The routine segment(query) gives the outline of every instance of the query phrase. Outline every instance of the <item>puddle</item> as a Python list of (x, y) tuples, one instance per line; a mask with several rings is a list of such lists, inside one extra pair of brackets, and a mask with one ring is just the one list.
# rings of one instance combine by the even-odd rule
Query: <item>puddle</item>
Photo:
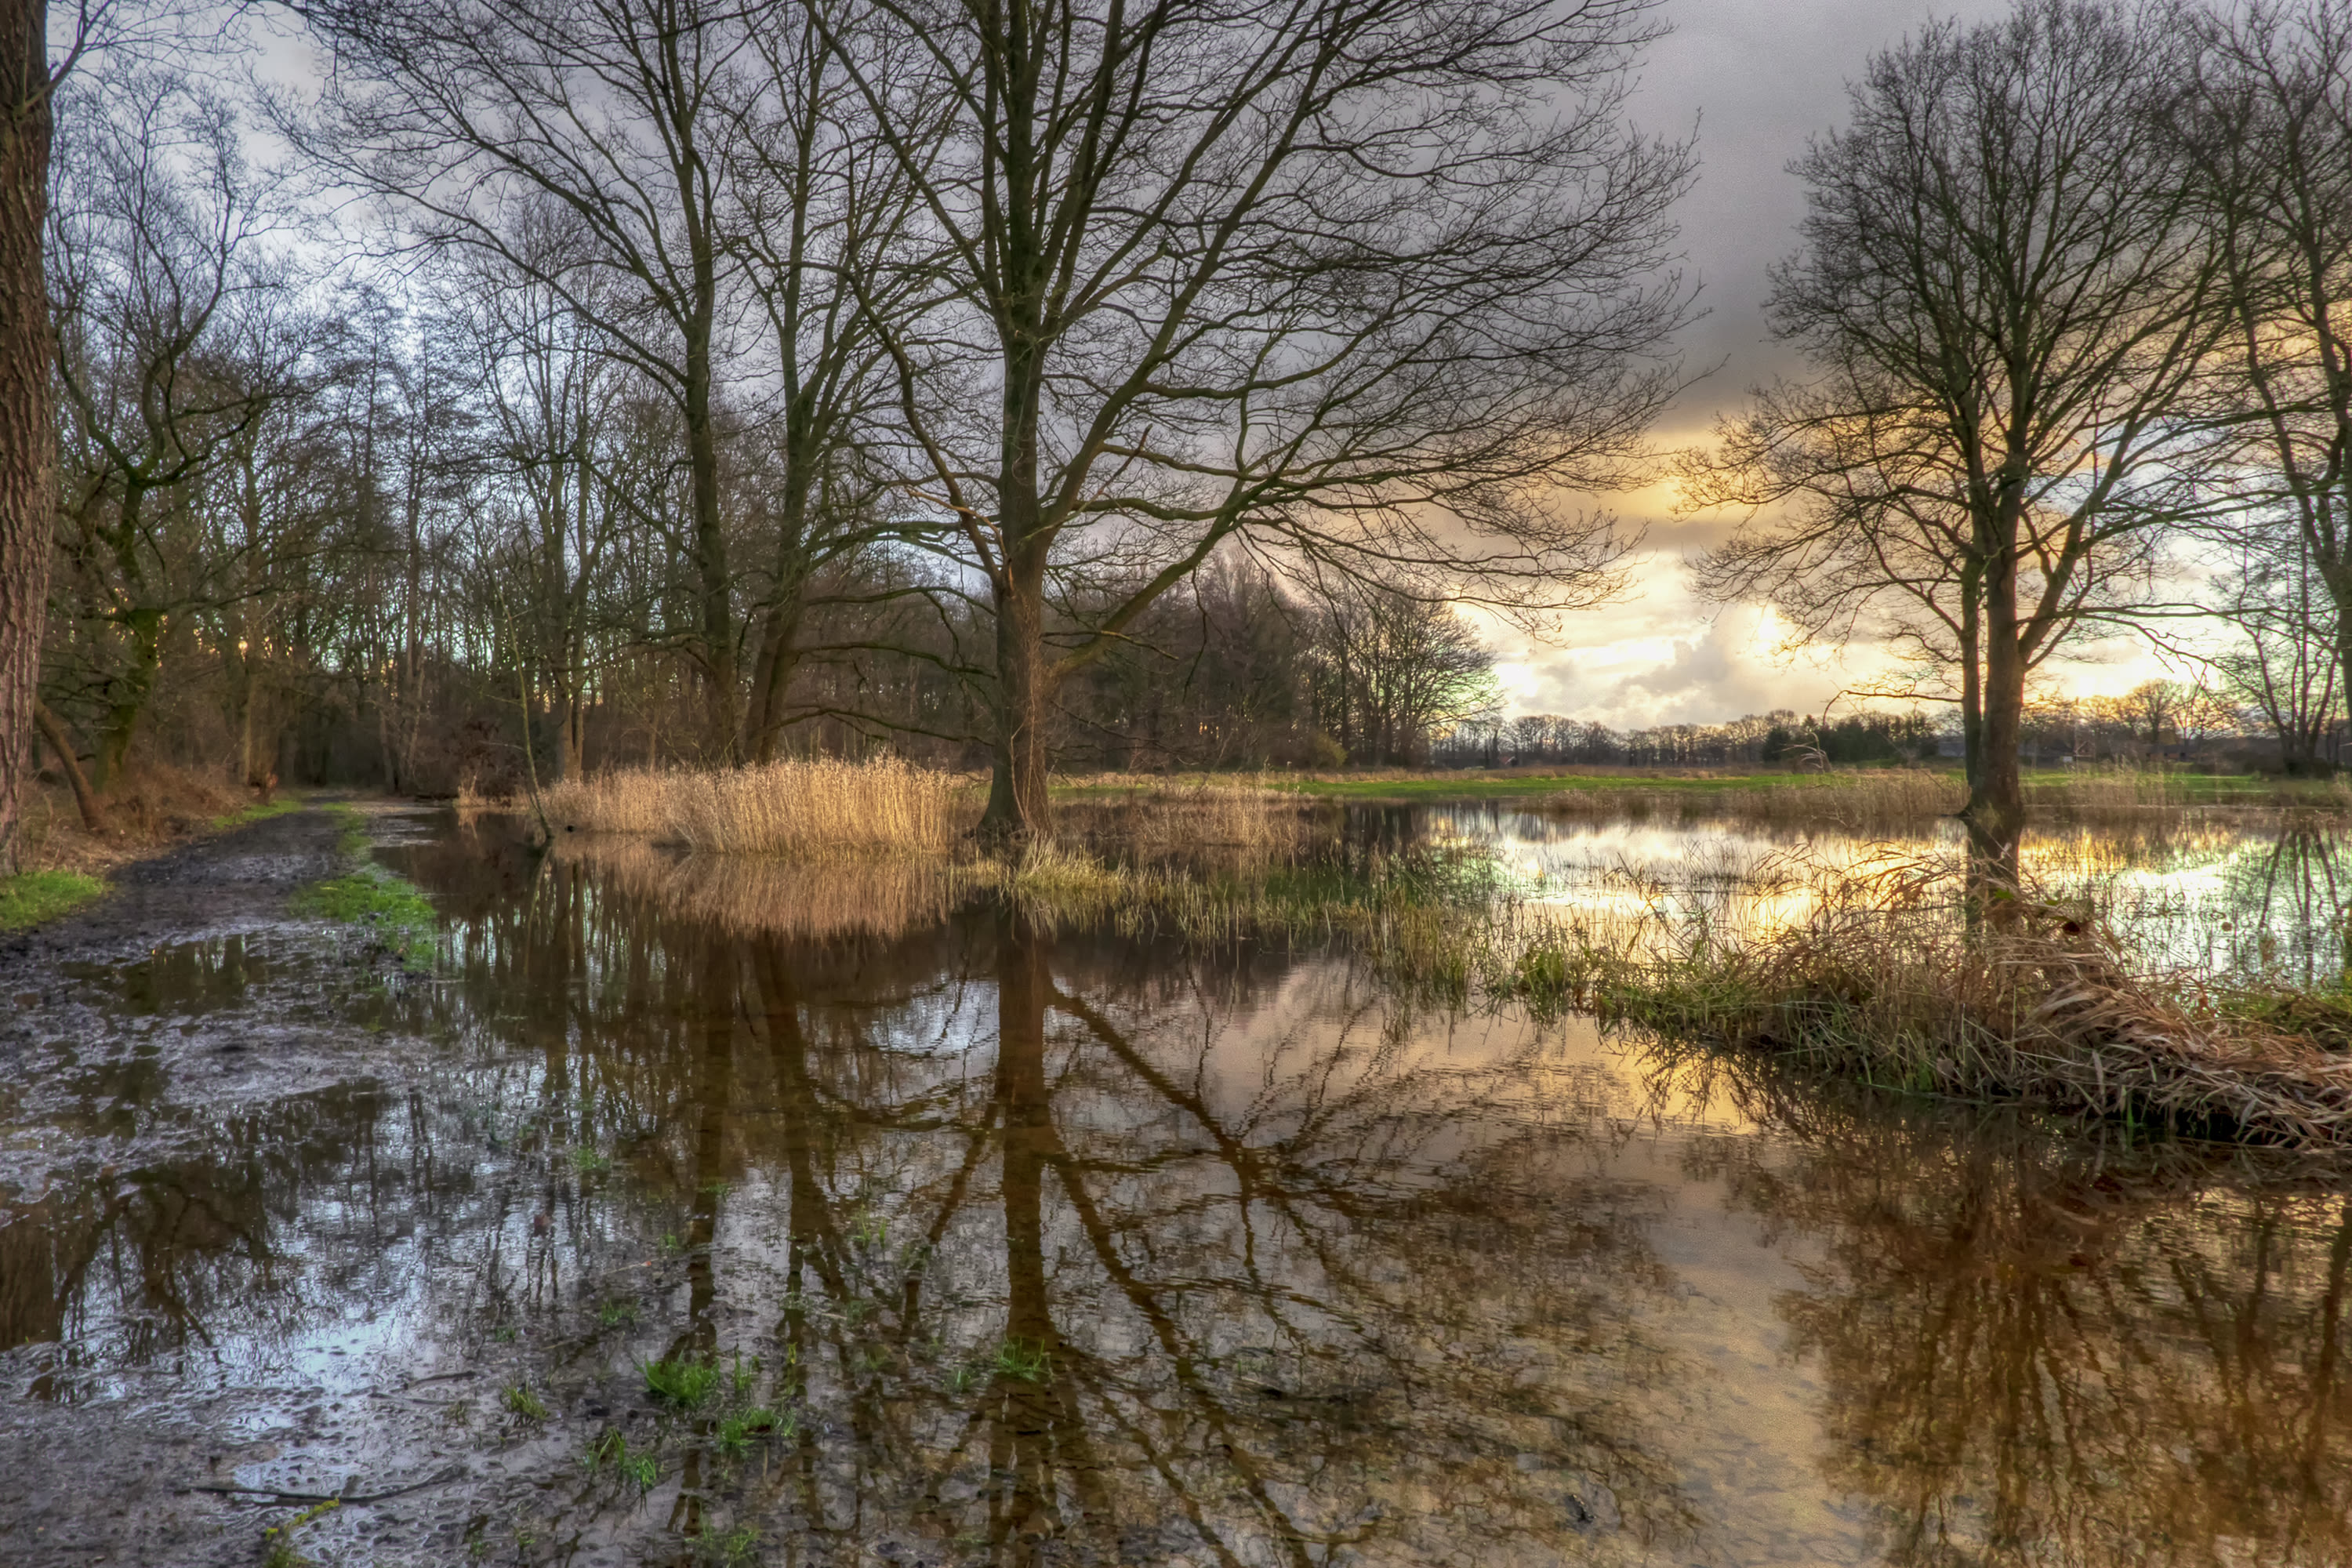
[[(383, 850), (447, 917), (436, 978), (362, 982), (293, 937), (226, 938), (75, 972), (93, 1037), (59, 1047), (70, 1089), (23, 1089), (0, 1129), (0, 1443), (26, 1491), (0, 1509), (0, 1558), (252, 1563), (264, 1528), (302, 1510), (206, 1487), (369, 1498), (302, 1527), (299, 1547), (323, 1563), (2337, 1563), (2352, 1555), (2352, 1394), (2343, 1367), (2352, 1219), (2340, 1191), (2252, 1153), (2043, 1128), (2021, 1115), (1843, 1093), (1768, 1103), (1737, 1079), (1664, 1079), (1580, 1021), (1410, 1010), (1340, 953), (1315, 949), (1185, 952), (1107, 932), (1039, 932), (992, 910), (945, 911), (885, 889), (736, 884), (667, 902), (648, 865), (572, 853), (538, 861), (488, 823)], [(1632, 863), (1730, 868), (1782, 842), (1723, 831), (1589, 830), (1481, 808), (1369, 823), (1368, 835), (1485, 837), (1561, 900), (1600, 895)], [(2244, 903), (2269, 840), (2217, 836), (2068, 853), (2103, 876), (2146, 878), (2239, 959), (2242, 920), (2327, 960), (2326, 918)], [(784, 895), (866, 915), (826, 923), (759, 911)], [(89, 1465), (151, 1478), (99, 1504)], [(235, 1093), (203, 1075), (242, 1040)]]

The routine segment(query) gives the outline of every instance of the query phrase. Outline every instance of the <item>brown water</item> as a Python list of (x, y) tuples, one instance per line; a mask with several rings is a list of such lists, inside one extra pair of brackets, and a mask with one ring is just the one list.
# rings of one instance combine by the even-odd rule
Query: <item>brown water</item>
[[(0, 1449), (86, 1430), (186, 1426), (225, 1484), (331, 1492), (439, 1483), (304, 1526), (303, 1548), (324, 1562), (1335, 1563), (2331, 1563), (2352, 1560), (2352, 1381), (2345, 1369), (2352, 1215), (2336, 1177), (2278, 1160), (1972, 1108), (1740, 1079), (1668, 1079), (1584, 1021), (1415, 1009), (1329, 949), (1187, 951), (1102, 932), (1039, 931), (989, 907), (929, 916), (877, 883), (716, 886), (648, 858), (531, 857), (497, 829), (445, 827), (382, 857), (429, 889), (448, 920), (439, 978), (341, 993), (301, 939), (216, 938), (79, 979), (113, 1048), (0, 1111), (13, 1197), (0, 1194)], [(2251, 913), (2261, 835), (2116, 848), (2117, 874), (2183, 879), (2167, 929), (2210, 931), (2218, 961), (2336, 963), (2327, 914)], [(1378, 834), (1486, 836), (1560, 900), (1621, 885), (1642, 847), (1495, 812), (1369, 824)], [(308, 1037), (302, 1079), (205, 1089), (159, 1040)], [(1704, 867), (1787, 847), (1702, 826), (1650, 849)], [(691, 1411), (648, 1395), (642, 1362), (712, 1363), (716, 1388)], [(253, 1562), (260, 1512), (221, 1500), (219, 1561)]]

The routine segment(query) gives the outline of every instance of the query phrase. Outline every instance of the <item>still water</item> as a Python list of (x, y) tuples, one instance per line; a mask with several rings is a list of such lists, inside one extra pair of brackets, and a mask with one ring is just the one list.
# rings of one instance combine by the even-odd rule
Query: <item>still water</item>
[[(429, 890), (447, 921), (437, 976), (328, 995), (298, 938), (210, 940), (82, 976), (90, 1005), (140, 1038), (310, 1030), (326, 1070), (212, 1104), (172, 1083), (169, 1051), (101, 1062), (0, 1112), (13, 1188), (0, 1191), (0, 1443), (94, 1412), (212, 1424), (231, 1485), (335, 1492), (347, 1476), (432, 1486), (307, 1527), (321, 1562), (1322, 1563), (2338, 1563), (2352, 1559), (2352, 1207), (2333, 1174), (2227, 1149), (2141, 1141), (1979, 1108), (1661, 1074), (1586, 1021), (1411, 1006), (1337, 950), (1247, 945), (1193, 952), (1102, 931), (1042, 930), (992, 907), (939, 908), (888, 876), (677, 866), (646, 849), (531, 858), (501, 828), (440, 824), (379, 855)], [(2036, 849), (2050, 874), (2098, 881), (2185, 964), (2340, 969), (2331, 840), (2210, 825), (2122, 839), (2059, 835)], [(1738, 900), (1774, 857), (1888, 854), (1868, 837), (1547, 820), (1468, 807), (1362, 821), (1360, 836), (1488, 845), (1539, 900)], [(645, 1363), (714, 1368), (690, 1409), (648, 1393)]]

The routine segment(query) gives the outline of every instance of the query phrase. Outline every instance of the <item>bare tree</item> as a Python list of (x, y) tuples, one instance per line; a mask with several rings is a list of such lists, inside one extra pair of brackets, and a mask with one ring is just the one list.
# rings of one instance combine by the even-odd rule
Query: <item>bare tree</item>
[(2024, 0), (2006, 20), (1973, 26), (1941, 22), (1875, 58), (1852, 94), (1852, 121), (1792, 165), (1810, 189), (1803, 249), (1775, 274), (1774, 329), (1806, 350), (1821, 372), (1811, 385), (1764, 394), (1692, 473), (1694, 500), (1769, 508), (1702, 569), (1711, 592), (1781, 604), (1810, 631), (1839, 636), (1859, 609), (1902, 598), (1923, 612), (1918, 629), (1957, 664), (1970, 791), (1966, 816), (1997, 842), (2012, 842), (2024, 814), (2018, 755), (2029, 676), (2090, 607), (2119, 604), (2110, 586), (2147, 578), (2147, 545), (2129, 539), (2199, 515), (2205, 505), (2187, 421), (2221, 332), (2212, 252), (2160, 111), (2182, 62), (2173, 32), (2094, 0)]
[[(2201, 45), (2193, 91), (2185, 95), (2173, 121), (2196, 176), (2194, 188), (2219, 247), (2232, 331), (2232, 402), (2243, 419), (2242, 447), (2213, 474), (2252, 502), (2231, 529), (2241, 551), (2275, 562), (2294, 560), (2305, 587), (2318, 586), (2327, 604), (2326, 626), (2344, 689), (2352, 690), (2352, 4), (2345, 0), (2254, 0), (2221, 13), (2182, 7), (2180, 20)], [(2263, 625), (2273, 641), (2279, 628), (2273, 618)]]
[(185, 77), (136, 66), (95, 78), (63, 102), (76, 133), (60, 162), (48, 279), (59, 325), (56, 363), (70, 479), (58, 512), (58, 542), (76, 614), (88, 624), (76, 685), (98, 714), (97, 784), (101, 791), (116, 782), (152, 695), (170, 619), (236, 592), (223, 558), (201, 547), (200, 488), (270, 404), (289, 394), (306, 340), (263, 241), (274, 220), (268, 183), (247, 166), (237, 119)]
[(2283, 767), (2290, 773), (2324, 772), (2333, 762), (2325, 755), (2336, 729), (2342, 675), (2337, 611), (2300, 531), (2242, 546), (2239, 559), (2221, 580), (2218, 613), (2244, 640), (2215, 656), (2211, 662), (2227, 690), (2257, 711), (2278, 742)]
[(788, 699), (796, 668), (811, 651), (836, 658), (865, 639), (851, 637), (812, 648), (806, 619), (829, 608), (864, 608), (877, 621), (891, 601), (938, 592), (936, 584), (910, 584), (879, 591), (870, 580), (846, 601), (816, 586), (845, 563), (903, 536), (901, 508), (891, 503), (887, 466), (874, 456), (879, 422), (896, 412), (898, 386), (885, 342), (922, 305), (929, 275), (919, 247), (916, 189), (887, 144), (873, 135), (849, 76), (803, 5), (772, 7), (751, 36), (759, 87), (744, 94), (735, 179), (741, 220), (732, 241), (772, 338), (773, 392), (761, 424), (762, 529), (770, 551), (758, 596), (742, 754), (766, 761), (795, 712)]
[(1433, 741), (1465, 726), (1498, 726), (1500, 708), (1492, 657), (1472, 625), (1454, 608), (1372, 583), (1341, 577), (1329, 584), (1315, 615), (1310, 684), (1318, 722), (1354, 763), (1412, 765), (1424, 762)]
[(891, 336), (921, 495), (947, 522), (941, 547), (985, 583), (994, 622), (993, 777), (983, 832), (1015, 838), (1045, 824), (1048, 701), (1058, 682), (1120, 641), (1145, 610), (1229, 541), (1342, 574), (1378, 574), (1528, 612), (1589, 604), (1614, 590), (1619, 545), (1605, 518), (1568, 510), (1561, 494), (1616, 487), (1640, 470), (1646, 426), (1673, 384), (1658, 352), (1685, 312), (1683, 290), (1659, 271), (1671, 234), (1664, 214), (1691, 170), (1685, 149), (1634, 138), (1621, 122), (1625, 65), (1654, 32), (1648, 0), (1343, 0), (1310, 9), (1268, 0), (1159, 0), (1133, 6), (1074, 0), (810, 0), (814, 13), (914, 188), (939, 250), (937, 294), (919, 331)]
[[(677, 406), (684, 442), (690, 511), (688, 548), (697, 584), (691, 631), (682, 638), (705, 683), (708, 754), (726, 758), (737, 746), (741, 632), (721, 495), (721, 375), (735, 303), (723, 177), (741, 123), (730, 78), (763, 7), (723, 0), (431, 0), (392, 6), (367, 0), (320, 0), (302, 13), (338, 61), (318, 115), (280, 112), (278, 127), (324, 170), (393, 202), (417, 244), (481, 249), (558, 293)], [(550, 203), (571, 217), (579, 244), (551, 258), (524, 243), (519, 216)]]

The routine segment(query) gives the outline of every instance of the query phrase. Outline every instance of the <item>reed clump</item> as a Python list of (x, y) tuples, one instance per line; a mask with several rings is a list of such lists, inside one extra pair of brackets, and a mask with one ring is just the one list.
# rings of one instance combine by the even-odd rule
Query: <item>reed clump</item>
[(827, 759), (782, 761), (740, 768), (701, 772), (625, 770), (557, 784), (543, 793), (542, 805), (556, 829), (636, 836), (708, 854), (810, 857), (834, 853), (945, 855), (977, 820), (981, 801), (969, 781), (957, 775), (887, 758), (864, 762)]
[(2115, 939), (2088, 910), (2002, 889), (1981, 892), (1975, 920), (1966, 915), (1958, 867), (1922, 860), (1822, 884), (1810, 912), (1783, 928), (1726, 940), (1701, 920), (1643, 942), (1530, 944), (1538, 969), (1569, 997), (1609, 1023), (1648, 1032), (1666, 1052), (1695, 1047), (1764, 1052), (1790, 1066), (1906, 1089), (1973, 1099), (2021, 1099), (2074, 1112), (2251, 1141), (2311, 1146), (2352, 1144), (2352, 1059), (2241, 995), (2218, 993), (2185, 976), (2135, 973)]

